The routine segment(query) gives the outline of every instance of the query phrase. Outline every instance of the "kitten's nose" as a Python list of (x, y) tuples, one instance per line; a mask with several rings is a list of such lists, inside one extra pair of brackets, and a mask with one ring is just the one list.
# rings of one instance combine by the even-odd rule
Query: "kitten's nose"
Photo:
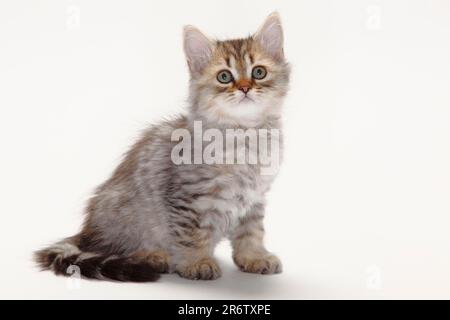
[(245, 79), (241, 79), (238, 83), (238, 89), (247, 94), (251, 87), (251, 84), (249, 80)]
[(247, 93), (250, 89), (250, 87), (248, 86), (243, 86), (239, 87), (239, 90), (243, 91), (246, 95)]

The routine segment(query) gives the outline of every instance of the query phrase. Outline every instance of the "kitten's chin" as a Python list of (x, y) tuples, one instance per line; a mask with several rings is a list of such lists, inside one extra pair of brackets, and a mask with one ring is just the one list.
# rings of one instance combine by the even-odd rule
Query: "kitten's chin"
[(276, 104), (269, 106), (262, 104), (260, 104), (249, 98), (245, 98), (237, 103), (231, 104), (218, 105), (205, 111), (205, 117), (211, 122), (216, 122), (222, 125), (249, 127), (256, 127), (264, 123), (268, 117), (279, 117), (281, 114), (281, 104)]

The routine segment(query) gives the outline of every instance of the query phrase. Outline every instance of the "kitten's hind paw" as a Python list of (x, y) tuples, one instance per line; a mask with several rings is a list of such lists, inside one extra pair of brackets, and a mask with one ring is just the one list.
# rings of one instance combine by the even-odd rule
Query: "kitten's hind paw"
[(177, 266), (176, 271), (181, 277), (193, 280), (213, 280), (219, 278), (221, 275), (221, 270), (220, 268), (213, 258), (204, 258), (191, 264)]

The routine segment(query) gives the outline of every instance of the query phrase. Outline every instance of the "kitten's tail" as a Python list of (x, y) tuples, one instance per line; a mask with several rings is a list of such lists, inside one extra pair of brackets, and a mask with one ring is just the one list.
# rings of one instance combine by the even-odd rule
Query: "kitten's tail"
[(108, 256), (86, 252), (82, 252), (73, 242), (70, 238), (34, 253), (34, 258), (41, 270), (51, 270), (58, 275), (71, 276), (75, 273), (86, 278), (103, 280), (107, 279), (111, 280), (127, 282), (148, 282), (158, 280), (159, 274), (155, 267), (143, 260), (139, 261), (130, 257)]

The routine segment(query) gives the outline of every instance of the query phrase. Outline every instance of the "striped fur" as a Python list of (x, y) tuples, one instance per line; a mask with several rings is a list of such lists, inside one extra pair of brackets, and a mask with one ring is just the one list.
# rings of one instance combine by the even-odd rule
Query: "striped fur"
[(72, 239), (68, 239), (35, 253), (35, 260), (42, 270), (51, 270), (57, 275), (68, 276), (72, 274), (73, 266), (77, 266), (80, 271), (80, 276), (91, 279), (138, 282), (143, 282), (154, 281), (158, 279), (160, 273), (168, 272), (168, 262), (164, 256), (156, 252), (152, 254), (142, 255), (136, 254), (125, 257), (121, 257), (114, 255), (105, 255), (83, 252), (74, 244)]

